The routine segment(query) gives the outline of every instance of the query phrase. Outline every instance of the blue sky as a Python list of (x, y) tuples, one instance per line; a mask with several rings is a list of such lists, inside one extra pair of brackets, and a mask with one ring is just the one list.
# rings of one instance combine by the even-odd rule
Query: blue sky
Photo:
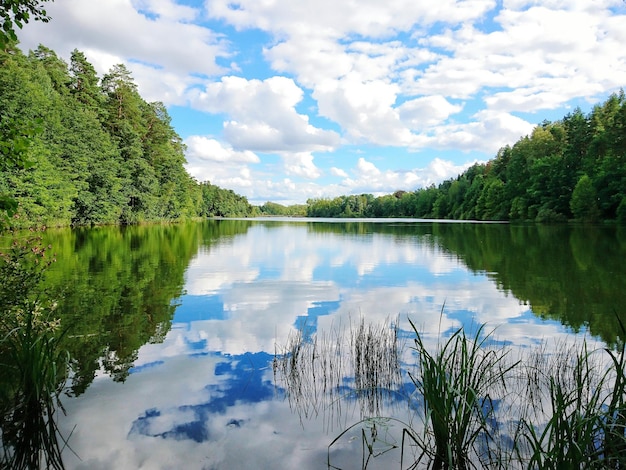
[(413, 190), (454, 177), (475, 162), (492, 159), (500, 147), (518, 140), (544, 119), (557, 120), (578, 106), (585, 112), (626, 84), (626, 4), (621, 0), (443, 0), (418, 2), (414, 0), (178, 0), (58, 0), (45, 6), (52, 17), (51, 23), (30, 23), (18, 34), (24, 51), (45, 44), (67, 61), (73, 48), (83, 51), (101, 76), (117, 63), (127, 64), (145, 100), (163, 102), (168, 107), (173, 125), (187, 145), (187, 170), (199, 181), (208, 181), (246, 196), (254, 204), (272, 201), (284, 204), (303, 203), (308, 199), (360, 193), (387, 194), (400, 189)]

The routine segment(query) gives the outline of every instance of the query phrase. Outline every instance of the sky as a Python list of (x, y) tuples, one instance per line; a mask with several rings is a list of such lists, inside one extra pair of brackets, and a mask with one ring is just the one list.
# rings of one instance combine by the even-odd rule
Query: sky
[(578, 107), (586, 113), (626, 84), (626, 1), (620, 0), (132, 0), (59, 0), (44, 4), (52, 19), (49, 23), (32, 22), (17, 34), (24, 52), (45, 44), (67, 62), (74, 48), (83, 52), (101, 77), (120, 62), (129, 68), (144, 100), (165, 103), (174, 128), (186, 143), (186, 168), (193, 177), (237, 192), (256, 205), (269, 201), (286, 205), (305, 203), (307, 199), (366, 193), (378, 196), (400, 190), (411, 191), (455, 177), (474, 163), (492, 160), (502, 146), (512, 145), (541, 122), (558, 120)]

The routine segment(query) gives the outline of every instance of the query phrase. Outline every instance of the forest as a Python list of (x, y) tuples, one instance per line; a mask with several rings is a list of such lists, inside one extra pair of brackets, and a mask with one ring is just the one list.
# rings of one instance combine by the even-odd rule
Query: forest
[(12, 227), (122, 224), (126, 225), (152, 221), (165, 221), (214, 216), (249, 216), (254, 209), (245, 197), (207, 182), (197, 182), (185, 170), (184, 142), (172, 127), (170, 117), (163, 103), (146, 101), (141, 97), (129, 71), (124, 65), (116, 65), (102, 77), (98, 77), (93, 66), (79, 50), (73, 50), (69, 65), (43, 44), (25, 56), (15, 42), (8, 42), (0, 52), (0, 211), (5, 219), (2, 225)]
[(154, 221), (171, 221), (202, 217), (242, 217), (262, 215), (325, 217), (407, 217), (441, 219), (555, 222), (574, 220), (593, 222), (604, 220), (626, 221), (626, 100), (623, 89), (585, 114), (578, 108), (556, 122), (543, 121), (530, 135), (500, 149), (491, 161), (475, 164), (458, 176), (436, 185), (376, 197), (372, 194), (346, 195), (333, 198), (309, 199), (306, 204), (286, 206), (270, 201), (257, 208), (236, 192), (193, 179), (185, 170), (185, 145), (171, 124), (167, 109), (162, 102), (146, 102), (140, 95), (129, 70), (119, 63), (101, 78), (79, 49), (72, 52), (69, 65), (43, 44), (25, 56), (14, 41), (6, 43), (0, 54), (0, 209), (6, 227), (131, 224)]
[(515, 144), (501, 148), (495, 157), (486, 163), (473, 165), (457, 177), (429, 187), (410, 191), (399, 190), (392, 194), (376, 197), (370, 194), (340, 196), (333, 199), (311, 199), (307, 201), (306, 215), (312, 217), (409, 217), (441, 219), (558, 222), (573, 220), (592, 222), (603, 220), (626, 221), (626, 98), (622, 90), (594, 108), (587, 116), (578, 108), (557, 122), (544, 121), (529, 135), (518, 140)]

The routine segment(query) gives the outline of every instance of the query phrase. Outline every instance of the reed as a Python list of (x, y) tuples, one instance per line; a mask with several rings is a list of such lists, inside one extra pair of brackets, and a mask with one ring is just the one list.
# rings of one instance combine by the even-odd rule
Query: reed
[(360, 322), (356, 328), (352, 329), (351, 342), (352, 364), (355, 386), (355, 392), (360, 398), (362, 416), (379, 416), (382, 411), (381, 407), (389, 393), (396, 389), (401, 380), (401, 372), (399, 362), (398, 330), (397, 321), (390, 325), (386, 324), (376, 325), (366, 324), (362, 317)]
[(62, 453), (67, 443), (59, 431), (56, 420), (57, 413), (64, 410), (59, 399), (69, 371), (69, 356), (60, 346), (63, 334), (60, 330), (60, 322), (54, 316), (56, 303), (45, 300), (44, 296), (36, 291), (46, 266), (45, 249), (40, 247), (37, 237), (20, 242), (14, 242), (10, 250), (0, 255), (0, 273), (3, 283), (0, 293), (0, 466), (17, 470), (47, 468), (59, 470), (64, 468)]
[(335, 426), (345, 427), (346, 423), (341, 421), (343, 403), (347, 400), (352, 400), (357, 404), (362, 420), (378, 416), (383, 408), (383, 403), (391, 397), (403, 394), (399, 353), (400, 349), (397, 322), (386, 322), (380, 325), (367, 324), (362, 318), (357, 324), (351, 324), (348, 330), (339, 325), (328, 332), (313, 334), (303, 325), (290, 335), (285, 346), (276, 348), (273, 364), (275, 384), (282, 384), (291, 408), (299, 413), (301, 418), (307, 418), (322, 413), (329, 430)]
[(51, 330), (41, 324), (40, 311), (36, 306), (24, 314), (23, 323), (14, 327), (3, 337), (0, 346), (2, 350), (3, 390), (2, 430), (3, 462), (8, 468), (19, 470), (44, 468), (63, 469), (62, 451), (65, 445), (56, 423), (56, 413), (63, 408), (59, 399), (66, 377), (68, 358), (58, 347), (59, 340)]
[(327, 458), (327, 465), (329, 469), (341, 470), (341, 467), (337, 467), (332, 463), (331, 452), (332, 448), (345, 436), (354, 431), (360, 431), (361, 448), (361, 468), (365, 470), (373, 459), (381, 456), (400, 447), (401, 444), (391, 431), (395, 427), (406, 429), (407, 425), (398, 419), (383, 417), (369, 417), (361, 420), (345, 429), (328, 445)]
[[(624, 377), (626, 366), (624, 343), (618, 345), (617, 349), (603, 349), (589, 350), (586, 340), (577, 350), (562, 351), (556, 355), (549, 370), (531, 374), (538, 379), (535, 388), (547, 390), (547, 400), (537, 400), (533, 414), (521, 419), (521, 430), (516, 444), (520, 462), (526, 463), (527, 468), (546, 469), (577, 468), (597, 468), (614, 469), (626, 467), (626, 382)], [(543, 411), (547, 416), (547, 421), (541, 426), (530, 420)], [(540, 403), (548, 401), (547, 412), (542, 410)], [(609, 355), (608, 361), (602, 357), (603, 352)]]
[[(377, 458), (394, 462), (393, 452), (399, 450), (399, 469), (427, 468), (438, 470), (479, 468), (498, 469), (562, 469), (583, 468), (626, 469), (626, 348), (622, 340), (616, 346), (600, 348), (587, 339), (550, 344), (546, 341), (536, 347), (516, 350), (493, 341), (494, 331), (485, 332), (485, 325), (479, 326), (469, 336), (462, 327), (432, 346), (409, 319), (415, 337), (411, 348), (415, 353), (415, 370), (406, 372), (413, 389), (409, 394), (402, 381), (400, 362), (403, 355), (397, 327), (367, 325), (362, 321), (350, 330), (347, 349), (345, 334), (335, 334), (330, 342), (326, 336), (296, 334), (276, 361), (278, 373), (282, 373), (287, 382), (286, 393), (296, 406), (322, 413), (341, 414), (341, 399), (358, 399), (362, 416), (355, 422), (344, 424), (343, 431), (328, 445), (328, 468), (338, 468), (350, 443), (359, 438), (362, 445), (361, 468), (366, 468)], [(407, 412), (389, 416), (384, 390), (406, 398)]]
[(409, 436), (421, 451), (417, 464), (422, 459), (427, 459), (435, 470), (450, 469), (465, 469), (475, 467), (477, 462), (490, 465), (497, 463), (497, 454), (493, 452), (496, 422), (495, 415), (494, 394), (501, 395), (507, 390), (507, 375), (518, 363), (507, 363), (507, 351), (488, 348), (486, 343), (491, 334), (483, 334), (484, 326), (480, 326), (473, 337), (468, 337), (462, 328), (457, 330), (431, 354), (416, 326), (410, 322), (416, 336), (413, 349), (418, 353), (418, 372), (410, 375), (417, 392), (423, 398), (423, 433), (410, 432)]

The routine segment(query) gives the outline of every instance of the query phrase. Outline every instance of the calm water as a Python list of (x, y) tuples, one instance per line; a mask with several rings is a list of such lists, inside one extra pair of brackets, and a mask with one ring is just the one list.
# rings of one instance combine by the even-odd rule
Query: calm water
[[(71, 325), (68, 346), (75, 360), (76, 373), (64, 403), (68, 415), (60, 423), (78, 457), (64, 452), (68, 469), (315, 469), (326, 468), (328, 447), (335, 437), (363, 417), (363, 407), (355, 397), (353, 377), (343, 376), (342, 401), (325, 401), (318, 396), (299, 401), (286, 393), (285, 382), (274, 376), (272, 361), (298, 329), (307, 337), (334, 338), (354, 329), (361, 320), (381, 326), (397, 321), (401, 338), (411, 339), (409, 317), (432, 342), (462, 325), (471, 328), (483, 323), (496, 328), (497, 341), (522, 349), (546, 339), (564, 341), (583, 334), (611, 344), (620, 330), (615, 314), (626, 320), (623, 308), (626, 303), (626, 232), (619, 228), (421, 222), (402, 220), (341, 222), (337, 221), (218, 220), (186, 225), (53, 231), (46, 234), (58, 258), (49, 276), (49, 286), (58, 292), (64, 325)], [(347, 436), (331, 447), (333, 462), (345, 468), (361, 468), (361, 439)], [(389, 398), (385, 414), (411, 419), (404, 399)], [(386, 468), (399, 460), (399, 454), (388, 453), (367, 468)], [(403, 361), (412, 362), (408, 347)], [(409, 380), (398, 386), (406, 392)]]

